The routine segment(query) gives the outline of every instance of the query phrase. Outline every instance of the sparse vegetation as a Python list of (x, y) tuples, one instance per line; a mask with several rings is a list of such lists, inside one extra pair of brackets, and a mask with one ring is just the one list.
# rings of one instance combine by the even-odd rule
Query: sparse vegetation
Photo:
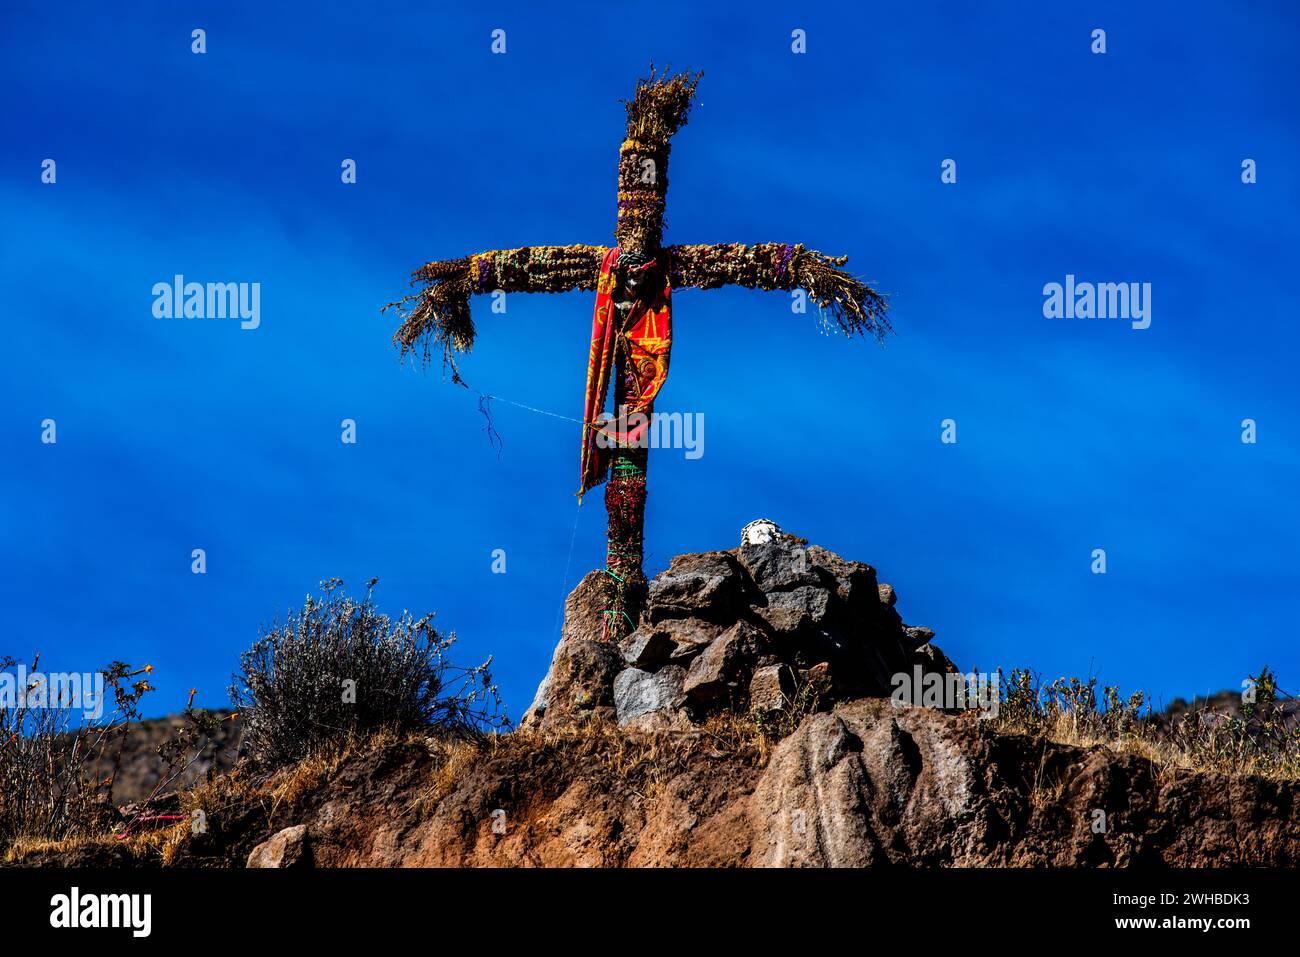
[(98, 761), (112, 761), (123, 732), (139, 717), (139, 701), (151, 688), (146, 677), (151, 668), (136, 669), (117, 661), (103, 670), (104, 694), (98, 702), (85, 696), (73, 701), (67, 685), (53, 689), (49, 677), (39, 671), (39, 655), (26, 670), (13, 657), (0, 658), (0, 672), (8, 686), (22, 691), (0, 705), (0, 851), (7, 851), (17, 843), (61, 842), (104, 831), (105, 806), (100, 799), (112, 790), (113, 772), (100, 781), (92, 777), (91, 766)]
[(812, 682), (795, 677), (794, 693), (784, 709), (772, 711), (751, 711), (748, 717), (753, 723), (755, 734), (769, 743), (783, 738), (794, 732), (807, 716), (821, 709), (821, 697), (816, 686)]
[[(103, 679), (102, 697), (84, 697), (84, 687), (73, 698), (64, 679), (38, 672), (39, 655), (27, 669), (12, 658), (0, 658), (0, 683), (11, 689), (21, 681), (26, 693), (0, 700), (0, 856), (4, 859), (102, 845), (110, 856), (120, 851), (133, 860), (149, 856), (158, 840), (159, 817), (148, 803), (156, 796), (174, 789), (201, 757), (215, 747), (213, 736), (218, 719), (210, 713), (187, 705), (176, 726), (154, 748), (144, 798), (125, 819), (118, 809), (123, 758), (131, 739), (133, 756), (138, 759), (140, 729), (155, 722), (141, 722), (140, 701), (154, 688), (149, 682), (152, 666), (137, 668), (116, 661), (98, 673)], [(141, 780), (130, 781), (139, 789)]]
[(473, 668), (456, 668), (446, 657), (457, 636), (440, 634), (432, 625), (433, 614), (415, 620), (407, 611), (393, 621), (374, 606), (372, 579), (361, 601), (346, 596), (339, 578), (321, 583), (321, 596), (309, 596), (302, 610), (290, 614), (284, 624), (261, 634), (251, 649), (243, 654), (229, 694), (245, 720), (244, 744), (251, 759), (269, 768), (299, 761), (351, 737), (363, 737), (382, 730), (398, 734), (427, 729), (452, 738), (471, 738), (509, 725), (490, 671), (491, 659)]
[(1098, 697), (1097, 679), (1059, 678), (1045, 685), (1031, 671), (1018, 669), (1000, 678), (1000, 707), (993, 726), (1000, 731), (1041, 736), (1062, 743), (1085, 746), (1098, 745), (1134, 753), (1161, 765), (1234, 775), (1257, 775), (1286, 779), (1300, 779), (1300, 706), (1279, 689), (1276, 675), (1266, 667), (1252, 677), (1239, 702), (1230, 701), (1230, 707), (1200, 704), (1169, 714), (1154, 711), (1141, 691), (1124, 698), (1116, 686), (1103, 686)]
[[(527, 829), (577, 777), (615, 801), (671, 803), (683, 774), (719, 783), (715, 796), (745, 789), (807, 717), (828, 707), (813, 681), (797, 681), (785, 708), (770, 712), (727, 709), (687, 733), (632, 732), (605, 718), (552, 728), (491, 733), (508, 727), (486, 664), (456, 669), (445, 657), (455, 640), (405, 612), (395, 622), (375, 609), (372, 581), (359, 601), (346, 597), (338, 580), (330, 580), (282, 625), (263, 633), (242, 660), (231, 695), (242, 709), (244, 748), (255, 759), (218, 775), (194, 762), (214, 741), (220, 717), (187, 706), (177, 726), (168, 726), (165, 742), (149, 741), (151, 795), (124, 815), (112, 806), (111, 794), (127, 732), (140, 733), (138, 701), (150, 689), (146, 670), (116, 663), (107, 670), (106, 718), (80, 723), (77, 710), (31, 707), (0, 709), (0, 861), (105, 866), (242, 866), (254, 846), (281, 828), (308, 820), (320, 827), (322, 808), (363, 781), (383, 780), (378, 793), (359, 799), (414, 827), (493, 827), (478, 811), (464, 819), (464, 807), (510, 807), (510, 828)], [(1099, 747), (1152, 760), (1158, 781), (1188, 770), (1300, 780), (1300, 704), (1280, 690), (1273, 671), (1263, 667), (1242, 695), (1228, 693), (1155, 712), (1146, 696), (1074, 677), (1045, 682), (1026, 669), (999, 676), (998, 716), (979, 725), (995, 733), (1032, 736), (1026, 782), (1030, 804), (1049, 816), (1068, 799), (1076, 758), (1046, 743)], [(336, 861), (366, 860), (375, 831), (357, 820), (317, 831)], [(616, 844), (621, 824), (609, 833), (611, 859), (624, 860), (636, 843)]]

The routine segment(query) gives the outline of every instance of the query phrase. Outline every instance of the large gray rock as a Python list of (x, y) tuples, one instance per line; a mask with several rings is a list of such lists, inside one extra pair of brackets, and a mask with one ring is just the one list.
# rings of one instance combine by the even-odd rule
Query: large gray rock
[(938, 646), (930, 641), (916, 649), (912, 656), (912, 664), (921, 664), (924, 673), (949, 674), (959, 673), (959, 669), (947, 657)]
[(765, 596), (766, 604), (755, 608), (757, 612), (772, 630), (779, 635), (791, 635), (825, 623), (829, 607), (830, 593), (822, 587), (803, 585), (788, 591), (770, 593)]
[(669, 662), (678, 646), (668, 632), (652, 626), (643, 625), (622, 640), (620, 647), (620, 651), (625, 662), (632, 667), (642, 670), (654, 670)]
[(790, 535), (782, 534), (758, 544), (742, 544), (737, 551), (737, 559), (751, 578), (757, 589), (765, 593), (792, 589), (804, 585), (819, 585), (820, 581), (802, 541)]
[(673, 640), (676, 646), (672, 656), (672, 662), (687, 665), (697, 655), (702, 652), (720, 635), (727, 629), (726, 625), (694, 618), (664, 620), (658, 624)]
[(651, 621), (692, 616), (715, 620), (734, 615), (743, 598), (743, 584), (741, 571), (733, 557), (724, 551), (678, 556), (671, 561), (669, 568), (657, 576), (650, 584), (647, 599), (647, 612)]
[(745, 621), (740, 621), (717, 638), (692, 662), (682, 687), (683, 691), (693, 699), (702, 702), (709, 702), (720, 698), (731, 699), (737, 690), (747, 686), (764, 636), (757, 628)]
[(834, 694), (834, 675), (832, 667), (829, 662), (820, 662), (802, 672), (801, 678), (810, 696), (819, 701), (819, 706), (824, 708), (833, 702)]
[(651, 713), (679, 708), (684, 702), (683, 685), (686, 672), (680, 666), (668, 665), (655, 672), (649, 672), (634, 668), (623, 669), (613, 681), (613, 694), (615, 713), (619, 724), (624, 725)]
[(754, 792), (749, 815), (756, 839), (748, 862), (753, 866), (798, 867), (857, 867), (906, 863), (917, 865), (984, 859), (997, 850), (996, 834), (1005, 832), (1005, 783), (988, 784), (999, 762), (980, 763), (980, 752), (963, 724), (926, 709), (893, 710), (887, 702), (861, 701), (806, 719), (796, 732), (779, 743)]
[(643, 620), (640, 626), (619, 644), (624, 661), (631, 666), (652, 671), (667, 663), (686, 665), (726, 630), (726, 626), (692, 617), (666, 619), (656, 622)]
[(603, 640), (603, 572), (593, 571), (587, 575), (571, 593), (567, 601), (562, 637), (554, 652), (549, 669), (539, 686), (532, 704), (521, 720), (521, 727), (536, 728), (566, 724), (592, 717), (611, 716), (613, 712), (613, 679), (623, 665), (617, 646)]
[(835, 553), (816, 545), (807, 547), (807, 557), (813, 568), (822, 570), (833, 583), (836, 598), (850, 614), (857, 615), (874, 610), (881, 599), (875, 568), (867, 564), (844, 559)]
[(905, 646), (910, 650), (919, 648), (928, 643), (934, 638), (935, 634), (933, 630), (927, 627), (917, 626), (904, 626), (905, 640)]

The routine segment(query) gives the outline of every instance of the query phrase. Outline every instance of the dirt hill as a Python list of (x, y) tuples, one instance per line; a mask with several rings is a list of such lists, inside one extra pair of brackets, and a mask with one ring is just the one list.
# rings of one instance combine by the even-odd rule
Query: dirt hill
[(1300, 783), (1284, 775), (1225, 774), (1193, 767), (1116, 742), (1062, 741), (1044, 733), (1019, 733), (973, 698), (955, 707), (899, 707), (888, 699), (898, 673), (951, 688), (957, 670), (934, 644), (932, 631), (903, 623), (893, 588), (878, 582), (874, 569), (761, 526), (736, 550), (680, 556), (652, 583), (647, 610), (633, 633), (617, 645), (603, 641), (600, 573), (589, 574), (569, 597), (562, 639), (535, 700), (517, 732), (479, 741), (382, 735), (261, 778), (244, 765), (158, 804), (191, 822), (133, 840), (29, 850), (20, 863), (210, 866), (854, 866), (895, 864), (929, 866), (1294, 866), (1300, 862)]

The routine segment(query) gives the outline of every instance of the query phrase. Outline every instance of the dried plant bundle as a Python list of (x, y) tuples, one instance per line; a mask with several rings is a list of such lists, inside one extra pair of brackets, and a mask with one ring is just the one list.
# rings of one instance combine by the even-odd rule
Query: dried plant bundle
[(618, 181), (616, 239), (621, 248), (649, 254), (660, 248), (668, 182), (667, 172), (671, 138), (686, 123), (696, 87), (702, 74), (656, 74), (652, 65), (649, 77), (639, 80), (632, 99), (625, 102), (627, 117), (627, 134), (620, 147)]
[[(395, 307), (403, 319), (393, 338), (403, 355), (421, 349), (426, 363), (437, 346), (455, 373), (454, 355), (472, 349), (476, 330), (470, 315), (469, 296), (500, 290), (507, 292), (557, 292), (594, 289), (607, 247), (580, 245), (536, 246), (505, 250), (493, 250), (454, 260), (429, 263), (413, 272), (412, 284), (423, 288), (385, 307)], [(885, 298), (867, 284), (841, 269), (848, 257), (831, 257), (799, 245), (765, 243), (757, 244), (678, 245), (666, 248), (672, 287), (710, 289), (732, 284), (769, 291), (802, 288), (845, 335), (869, 335), (881, 340), (891, 331)]]

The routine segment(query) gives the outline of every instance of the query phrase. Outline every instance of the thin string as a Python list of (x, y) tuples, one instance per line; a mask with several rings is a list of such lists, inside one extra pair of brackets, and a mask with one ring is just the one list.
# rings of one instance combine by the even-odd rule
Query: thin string
[[(561, 635), (563, 610), (568, 593), (568, 584), (572, 558), (575, 547), (577, 530), (580, 518), (581, 498), (579, 497), (575, 510), (575, 514), (562, 583), (561, 599), (558, 605), (554, 630), (558, 641)], [(491, 422), (490, 411), (484, 408), (484, 401), (499, 401), (522, 409), (554, 418), (585, 425), (582, 420), (556, 413), (495, 395), (479, 392), (480, 402), (480, 410), (488, 419), (489, 442), (496, 434)], [(500, 443), (500, 438), (496, 435), (496, 442)]]
[(491, 400), (503, 402), (520, 408), (540, 414), (580, 424), (584, 424), (582, 420), (538, 408), (498, 396), (484, 393), (480, 393), (481, 397)]

